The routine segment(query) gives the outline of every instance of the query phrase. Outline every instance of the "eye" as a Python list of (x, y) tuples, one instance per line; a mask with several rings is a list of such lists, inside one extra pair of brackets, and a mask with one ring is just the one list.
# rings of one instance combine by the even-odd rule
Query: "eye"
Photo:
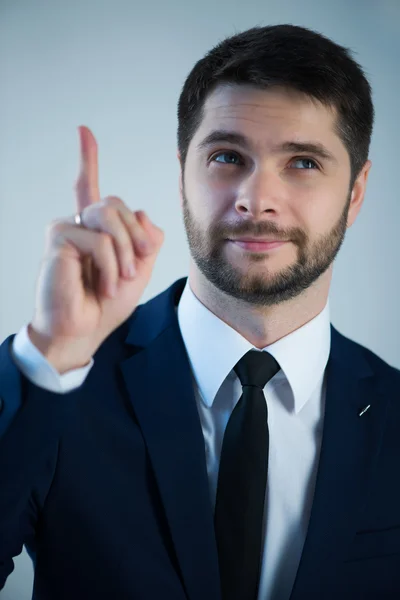
[(304, 165), (301, 167), (294, 167), (303, 170), (310, 170), (319, 169), (319, 167), (317, 163), (312, 159), (299, 157), (294, 159), (293, 158), (292, 164), (295, 163), (301, 163)]
[(243, 164), (241, 159), (240, 158), (236, 153), (232, 152), (222, 152), (220, 153), (215, 155), (211, 157), (211, 162), (217, 162), (223, 164), (229, 164), (238, 165)]

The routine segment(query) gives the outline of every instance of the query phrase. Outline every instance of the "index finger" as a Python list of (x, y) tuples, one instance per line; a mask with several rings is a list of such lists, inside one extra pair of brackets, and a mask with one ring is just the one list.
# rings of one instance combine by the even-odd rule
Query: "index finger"
[(76, 192), (76, 197), (77, 211), (80, 212), (86, 207), (100, 200), (100, 196), (98, 176), (98, 149), (96, 140), (90, 129), (81, 125), (78, 129), (80, 138), (81, 166), (80, 172), (75, 186)]

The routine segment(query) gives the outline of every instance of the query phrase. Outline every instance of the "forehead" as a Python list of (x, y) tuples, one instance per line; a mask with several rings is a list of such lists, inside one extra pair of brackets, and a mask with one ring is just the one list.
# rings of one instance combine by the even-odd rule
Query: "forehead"
[(255, 145), (266, 145), (288, 140), (295, 141), (313, 140), (324, 144), (338, 154), (347, 152), (335, 129), (337, 115), (335, 110), (297, 91), (276, 87), (265, 90), (246, 85), (233, 85), (223, 84), (214, 89), (207, 98), (205, 102), (202, 121), (194, 137), (198, 141), (214, 129), (232, 130), (243, 134), (250, 138)]

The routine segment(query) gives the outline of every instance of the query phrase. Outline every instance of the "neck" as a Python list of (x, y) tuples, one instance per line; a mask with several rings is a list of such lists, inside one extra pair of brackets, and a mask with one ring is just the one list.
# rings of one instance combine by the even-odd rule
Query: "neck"
[(239, 333), (255, 347), (260, 349), (268, 346), (298, 329), (320, 314), (325, 307), (328, 300), (329, 290), (332, 274), (332, 267), (325, 272), (312, 286), (293, 299), (271, 306), (254, 306), (230, 296), (218, 289), (205, 278), (194, 263), (191, 263), (189, 275), (189, 284), (192, 291), (201, 303), (219, 318)]

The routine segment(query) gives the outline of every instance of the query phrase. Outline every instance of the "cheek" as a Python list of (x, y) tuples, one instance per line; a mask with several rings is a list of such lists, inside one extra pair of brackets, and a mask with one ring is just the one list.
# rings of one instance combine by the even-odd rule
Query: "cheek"
[(303, 194), (297, 195), (292, 204), (292, 211), (295, 225), (304, 231), (311, 239), (315, 238), (318, 234), (324, 234), (330, 231), (340, 218), (344, 206), (343, 200), (333, 193), (332, 190), (314, 190)]
[(222, 220), (233, 205), (234, 207), (234, 193), (219, 183), (214, 185), (208, 181), (200, 180), (195, 181), (193, 180), (186, 187), (186, 195), (188, 203), (192, 213), (196, 219), (207, 224)]

